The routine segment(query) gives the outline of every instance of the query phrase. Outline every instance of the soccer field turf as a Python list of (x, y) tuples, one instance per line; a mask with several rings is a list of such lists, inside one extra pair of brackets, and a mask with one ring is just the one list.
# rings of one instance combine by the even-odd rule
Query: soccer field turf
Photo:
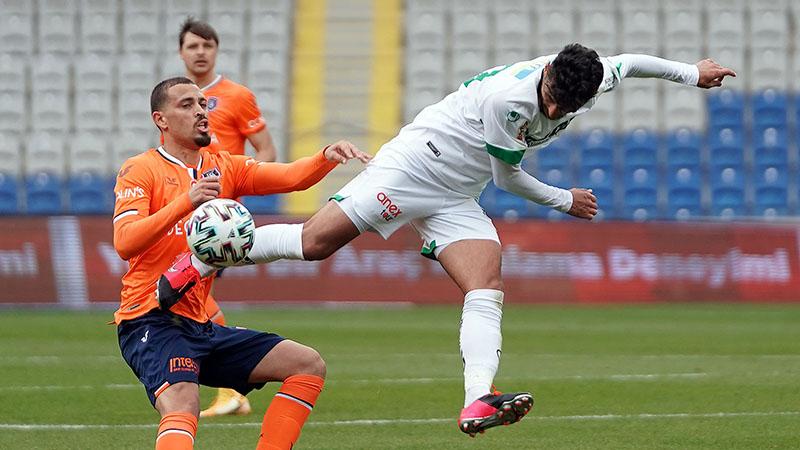
[[(605, 449), (704, 448), (735, 449), (800, 448), (800, 306), (694, 305), (595, 307), (506, 307), (504, 322), (504, 354), (496, 383), (501, 390), (532, 390), (537, 401), (531, 414), (516, 425), (492, 429), (472, 439), (458, 431), (455, 421), (462, 404), (461, 363), (458, 352), (459, 307), (425, 307), (402, 309), (278, 309), (228, 310), (229, 324), (274, 331), (317, 348), (328, 363), (328, 382), (296, 449), (435, 449), (480, 448)], [(59, 449), (152, 448), (158, 419), (136, 379), (120, 357), (109, 312), (18, 311), (3, 310), (0, 317), (0, 449)], [(278, 384), (272, 384), (249, 396), (255, 410), (251, 416), (201, 420), (195, 449), (254, 449), (262, 415)], [(213, 391), (204, 387), (202, 402), (207, 405)]]

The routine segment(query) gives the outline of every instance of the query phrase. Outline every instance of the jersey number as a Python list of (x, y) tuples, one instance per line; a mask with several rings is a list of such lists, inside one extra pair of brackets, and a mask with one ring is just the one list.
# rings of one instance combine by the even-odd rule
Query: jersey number
[(511, 67), (508, 65), (498, 69), (485, 71), (466, 81), (462, 84), (466, 87), (471, 83), (475, 81), (480, 81), (485, 78), (493, 76), (509, 67)]

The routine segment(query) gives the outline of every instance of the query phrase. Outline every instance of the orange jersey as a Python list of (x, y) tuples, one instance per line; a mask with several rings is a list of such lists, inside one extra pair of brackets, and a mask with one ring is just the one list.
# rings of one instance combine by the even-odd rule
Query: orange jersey
[[(169, 268), (178, 255), (188, 251), (183, 225), (194, 209), (188, 194), (190, 187), (202, 176), (215, 175), (220, 176), (221, 192), (219, 197), (232, 199), (247, 195), (262, 195), (303, 190), (315, 184), (337, 165), (324, 157), (323, 152), (287, 164), (258, 162), (251, 158), (222, 152), (216, 153), (201, 150), (198, 167), (188, 167), (160, 147), (130, 158), (122, 166), (115, 185), (114, 245), (121, 258), (129, 261), (129, 269), (122, 279), (121, 306), (115, 313), (115, 322), (132, 319), (158, 307), (155, 289), (160, 275)], [(199, 322), (206, 322), (209, 318), (206, 312), (205, 303), (213, 278), (209, 276), (193, 287), (171, 311)]]
[(207, 149), (212, 152), (226, 151), (236, 155), (244, 155), (247, 136), (260, 131), (264, 129), (266, 125), (256, 101), (254, 94), (246, 87), (225, 78), (220, 75), (207, 86), (201, 89), (207, 100), (208, 117), (210, 126), (212, 142)]

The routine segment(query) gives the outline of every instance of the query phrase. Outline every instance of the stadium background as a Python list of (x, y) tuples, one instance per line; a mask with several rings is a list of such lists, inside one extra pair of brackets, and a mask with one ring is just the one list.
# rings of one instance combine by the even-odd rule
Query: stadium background
[[(520, 448), (707, 449), (800, 448), (800, 392), (796, 386), (800, 367), (800, 246), (797, 221), (800, 48), (800, 3), (791, 1), (593, 0), (527, 1), (433, 0), (0, 0), (0, 327), (0, 448), (152, 448), (157, 419), (136, 379), (120, 357), (114, 327), (106, 324), (118, 302), (119, 278), (126, 268), (111, 244), (112, 178), (122, 160), (159, 142), (147, 112), (149, 91), (160, 78), (184, 72), (177, 54), (177, 26), (189, 14), (209, 20), (221, 36), (217, 70), (254, 90), (284, 162), (312, 153), (327, 142), (346, 137), (372, 153), (419, 110), (487, 67), (555, 52), (567, 42), (580, 41), (604, 53), (643, 52), (691, 62), (708, 55), (739, 73), (726, 89), (707, 92), (654, 80), (629, 79), (571, 126), (567, 135), (524, 164), (549, 184), (593, 187), (603, 210), (595, 223), (585, 223), (537, 207), (490, 187), (481, 202), (497, 223), (504, 245), (504, 276), (507, 285), (502, 365), (496, 381), (501, 390), (534, 390), (536, 408), (523, 422), (470, 440), (453, 426), (463, 398), (458, 340), (461, 295), (436, 264), (419, 256), (420, 241), (406, 228), (387, 241), (368, 233), (323, 263), (289, 262), (229, 270), (215, 289), (230, 324), (278, 332), (318, 348), (328, 364), (327, 386), (296, 448), (324, 449), (430, 448)], [(317, 187), (303, 194), (246, 199), (260, 223), (303, 219), (360, 168), (355, 164), (337, 169)], [(201, 421), (196, 449), (253, 448), (262, 414), (277, 386), (250, 394), (254, 415)], [(202, 389), (202, 405), (208, 403), (213, 391)]]
[[(221, 36), (217, 72), (248, 85), (255, 93), (284, 162), (308, 155), (335, 139), (346, 138), (373, 153), (424, 106), (437, 100), (486, 67), (555, 52), (567, 42), (579, 41), (603, 53), (642, 52), (690, 62), (709, 56), (737, 71), (724, 90), (703, 91), (657, 80), (631, 79), (572, 124), (566, 135), (523, 165), (550, 185), (592, 187), (600, 202), (599, 224), (582, 223), (489, 186), (480, 201), (503, 230), (509, 294), (522, 302), (731, 300), (796, 301), (799, 267), (797, 230), (792, 219), (798, 211), (798, 133), (800, 98), (793, 95), (800, 72), (796, 1), (540, 1), (346, 0), (132, 1), (3, 0), (0, 18), (0, 218), (6, 230), (0, 252), (0, 276), (9, 288), (0, 293), (2, 303), (61, 303), (79, 306), (115, 301), (119, 277), (125, 267), (111, 248), (110, 220), (115, 172), (123, 160), (156, 144), (159, 140), (148, 113), (149, 90), (161, 78), (184, 73), (177, 51), (177, 29), (188, 14), (209, 20)], [(361, 239), (326, 263), (284, 263), (232, 270), (220, 284), (221, 298), (239, 301), (354, 300), (457, 302), (459, 297), (435, 264), (417, 259), (418, 241), (407, 229), (385, 244), (373, 236)], [(244, 199), (262, 223), (281, 215), (294, 221), (312, 212), (361, 168), (353, 164), (337, 169), (318, 186), (300, 194)], [(257, 281), (265, 277), (281, 287), (259, 290)], [(414, 290), (409, 281), (430, 287), (424, 294)]]

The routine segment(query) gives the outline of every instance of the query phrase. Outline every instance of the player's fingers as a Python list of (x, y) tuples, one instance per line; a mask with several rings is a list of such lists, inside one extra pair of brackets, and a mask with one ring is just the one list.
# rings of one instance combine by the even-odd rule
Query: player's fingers
[(359, 151), (357, 155), (357, 157), (362, 163), (366, 163), (370, 161), (372, 159), (372, 155)]

